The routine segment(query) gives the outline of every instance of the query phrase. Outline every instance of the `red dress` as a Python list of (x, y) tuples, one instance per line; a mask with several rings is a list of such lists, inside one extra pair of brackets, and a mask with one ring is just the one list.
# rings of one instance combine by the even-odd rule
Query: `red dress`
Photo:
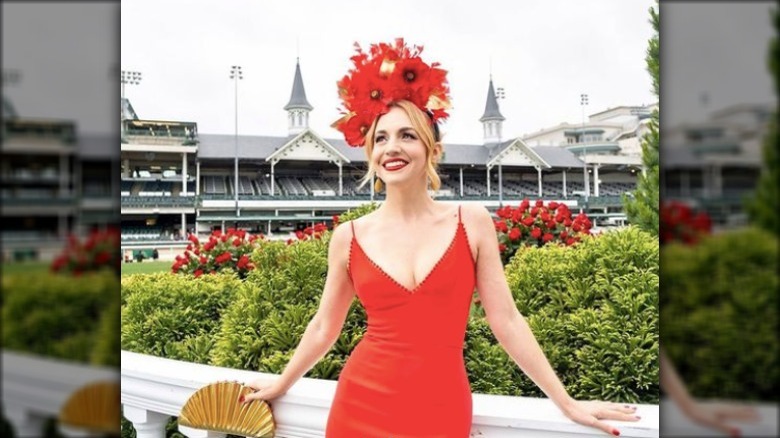
[(459, 211), (459, 220), (455, 234), (448, 248), (431, 271), (414, 290), (410, 290), (393, 279), (366, 255), (353, 232), (351, 246), (349, 274), (358, 297), (367, 312), (367, 330), (362, 340), (353, 351), (341, 373), (327, 423), (326, 438), (468, 438), (472, 420), (472, 400), (463, 357), (463, 347), (472, 294), (475, 286), (475, 265)]

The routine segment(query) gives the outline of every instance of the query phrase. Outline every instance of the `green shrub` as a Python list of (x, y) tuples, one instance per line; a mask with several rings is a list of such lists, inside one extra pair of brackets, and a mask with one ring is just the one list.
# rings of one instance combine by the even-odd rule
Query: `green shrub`
[[(657, 358), (658, 336), (658, 239), (635, 229), (628, 229), (589, 239), (574, 247), (550, 246), (521, 250), (507, 268), (507, 278), (518, 306), (525, 315), (553, 365), (571, 392), (575, 397), (651, 403), (658, 402), (658, 371)], [(289, 245), (279, 242), (264, 242), (251, 256), (256, 269), (249, 273), (242, 286), (227, 286), (238, 281), (235, 277), (223, 277), (225, 293), (215, 284), (217, 276), (191, 277), (141, 275), (123, 281), (123, 349), (182, 359), (181, 347), (166, 355), (165, 345), (186, 342), (189, 349), (209, 351), (208, 362), (213, 365), (281, 374), (318, 306), (327, 271), (327, 249), (331, 233), (326, 233), (321, 240), (308, 240)], [(496, 342), (481, 313), (476, 310), (468, 323), (465, 357), (472, 389), (480, 393), (537, 396), (543, 395), (511, 361)], [(367, 316), (356, 300), (351, 307), (342, 332), (334, 347), (306, 376), (336, 380), (348, 355), (362, 338)], [(214, 294), (205, 290), (221, 291), (227, 302), (215, 307), (208, 328), (192, 328), (191, 324), (203, 324), (202, 315), (194, 322), (185, 321), (182, 314), (192, 300), (202, 303)], [(205, 357), (201, 351), (194, 361), (203, 363)], [(155, 340), (153, 345), (143, 344), (146, 339)], [(130, 334), (140, 339), (124, 339)]]
[(46, 273), (31, 274), (25, 273), (4, 275), (2, 279), (2, 292), (3, 296), (2, 317), (3, 324), (2, 339), (4, 348), (85, 363), (89, 362), (95, 343), (99, 341), (100, 333), (99, 327), (102, 314), (116, 296), (119, 278), (111, 271), (102, 271), (77, 277)]
[[(324, 285), (327, 269), (327, 249), (331, 234), (326, 232), (321, 240), (308, 240), (289, 245), (279, 242), (264, 242), (251, 258), (257, 268), (249, 274), (245, 282), (249, 287), (242, 288), (225, 313), (211, 357), (214, 365), (276, 373), (281, 373), (301, 338), (308, 323), (316, 312)], [(365, 324), (365, 315), (359, 305), (353, 304), (341, 335), (334, 348), (306, 375), (315, 378), (336, 379), (349, 353), (361, 338)]]
[(349, 221), (354, 220), (358, 218), (368, 214), (376, 210), (380, 205), (372, 201), (371, 203), (363, 204), (353, 209), (351, 209), (343, 213), (339, 216), (338, 223), (345, 223)]
[[(624, 230), (607, 233), (597, 238), (588, 237), (575, 247), (553, 246), (521, 248), (506, 267), (507, 280), (518, 308), (525, 317), (545, 353), (570, 393), (576, 398), (651, 403), (658, 403), (658, 239), (631, 226)], [(516, 368), (497, 343), (484, 320), (471, 321), (467, 343), (467, 367), (473, 389), (496, 393), (530, 396), (544, 396), (534, 383)]]
[(706, 237), (697, 246), (664, 245), (661, 255), (664, 277), (661, 296), (661, 321), (664, 332), (663, 345), (693, 395), (699, 397), (712, 397), (748, 400), (774, 400), (778, 391), (778, 300), (777, 287), (778, 238), (771, 233), (755, 229), (745, 229)]
[(122, 280), (122, 294), (125, 304), (122, 308), (122, 349), (130, 351), (199, 363), (207, 363), (214, 337), (224, 310), (242, 287), (242, 283), (234, 273), (217, 274), (196, 278), (192, 276), (175, 276), (165, 272), (147, 275), (136, 275)]

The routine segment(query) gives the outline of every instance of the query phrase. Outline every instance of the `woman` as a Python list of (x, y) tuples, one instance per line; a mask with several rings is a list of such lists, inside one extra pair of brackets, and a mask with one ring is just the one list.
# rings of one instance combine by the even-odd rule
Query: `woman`
[(472, 293), (476, 286), (493, 332), (508, 354), (568, 417), (577, 422), (617, 436), (620, 432), (601, 419), (636, 421), (635, 408), (607, 403), (584, 403), (573, 400), (563, 387), (514, 303), (503, 272), (493, 220), (485, 208), (478, 206), (455, 206), (434, 201), (427, 191), (439, 189), (440, 181), (435, 169), (443, 154), (437, 122), (447, 116), (448, 90), (444, 71), (419, 59), (420, 48), (408, 49), (400, 39), (394, 44), (372, 45), (369, 55), (358, 49), (353, 70), (338, 83), (347, 114), (335, 124), (353, 147), (365, 144), (369, 169), (364, 182), (376, 177), (375, 189), (386, 188), (386, 200), (376, 211), (335, 229), (329, 247), (327, 279), (319, 308), (283, 374), (275, 381), (249, 383), (256, 391), (244, 400), (272, 400), (282, 395), (328, 351), (338, 337), (354, 295), (358, 296), (368, 315), (368, 330), (342, 370), (327, 424), (327, 437), (468, 437), (472, 420), (471, 395), (462, 352)]

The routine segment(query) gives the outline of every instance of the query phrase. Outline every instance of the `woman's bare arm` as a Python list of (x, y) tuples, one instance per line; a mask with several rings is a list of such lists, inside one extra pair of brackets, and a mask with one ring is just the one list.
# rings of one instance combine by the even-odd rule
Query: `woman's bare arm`
[(248, 385), (259, 390), (246, 397), (246, 401), (254, 399), (270, 400), (283, 394), (327, 353), (339, 336), (355, 294), (347, 272), (351, 241), (351, 231), (345, 223), (333, 230), (328, 252), (328, 271), (323, 293), (317, 312), (309, 323), (295, 352), (279, 378), (271, 384), (264, 382), (254, 382)]
[(467, 215), (469, 224), (467, 231), (473, 234), (472, 240), (477, 248), (477, 287), (481, 303), (484, 308), (487, 320), (496, 338), (507, 353), (521, 369), (567, 416), (576, 422), (601, 429), (608, 433), (615, 434), (616, 430), (610, 425), (599, 420), (606, 419), (637, 421), (632, 409), (624, 406), (605, 403), (588, 405), (571, 398), (544, 354), (524, 317), (518, 311), (506, 280), (498, 249), (498, 241), (493, 220), (488, 211), (482, 207), (469, 206)]

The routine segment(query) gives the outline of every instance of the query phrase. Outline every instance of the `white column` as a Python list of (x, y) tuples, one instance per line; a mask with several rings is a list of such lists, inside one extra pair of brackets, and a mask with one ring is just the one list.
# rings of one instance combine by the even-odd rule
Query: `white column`
[(61, 238), (65, 238), (68, 234), (67, 218), (67, 214), (63, 214), (61, 212), (58, 218), (58, 236)]
[(487, 186), (487, 196), (490, 196), (491, 194), (490, 175), (490, 169), (488, 166), (486, 173), (486, 177), (487, 183), (486, 188)]
[(275, 163), (276, 162), (272, 161), (271, 166), (271, 196), (274, 196), (275, 192)]
[(375, 175), (372, 174), (371, 180), (370, 183), (370, 198), (372, 202), (374, 200), (375, 192), (375, 188), (374, 190), (375, 184)]
[(9, 404), (5, 404), (4, 409), (4, 413), (8, 422), (12, 424), (16, 437), (38, 437), (42, 436), (46, 418), (45, 416), (39, 415), (27, 409), (23, 406), (17, 406)]
[(536, 169), (537, 169), (538, 177), (538, 195), (541, 199), (543, 197), (542, 180), (542, 171), (541, 167), (537, 166)]
[(182, 191), (186, 193), (187, 191), (187, 176), (188, 171), (187, 164), (187, 158), (186, 153), (182, 153)]
[(586, 164), (583, 169), (584, 173), (583, 180), (584, 184), (584, 188), (586, 196), (586, 197), (590, 197), (590, 186), (588, 170), (589, 170), (587, 164)]
[(342, 174), (343, 168), (343, 164), (340, 160), (338, 163), (339, 173), (339, 196), (343, 196), (343, 172)]
[(59, 194), (60, 196), (64, 195), (67, 189), (68, 182), (71, 176), (70, 174), (70, 170), (68, 167), (68, 155), (64, 154), (60, 154), (60, 160), (59, 179), (60, 187)]
[(595, 197), (599, 197), (599, 169), (600, 165), (594, 165), (594, 195)]
[(464, 192), (463, 173), (463, 169), (461, 166), (459, 170), (460, 182), (460, 196), (462, 197), (464, 196)]
[(717, 165), (713, 165), (712, 169), (713, 183), (713, 196), (718, 197), (722, 195), (722, 189), (723, 183), (722, 174), (722, 170), (721, 166)]
[(196, 196), (200, 195), (200, 160), (196, 161)]
[(180, 233), (182, 238), (186, 238), (187, 234), (187, 230), (186, 225), (187, 225), (186, 220), (186, 215), (185, 213), (181, 213), (181, 233)]
[(563, 194), (564, 198), (567, 197), (567, 193), (566, 176), (566, 170), (563, 170), (562, 176), (563, 182)]
[(145, 409), (127, 405), (123, 405), (123, 414), (126, 419), (133, 423), (136, 433), (137, 438), (165, 438), (165, 428), (170, 417), (171, 416), (160, 413), (149, 411)]

